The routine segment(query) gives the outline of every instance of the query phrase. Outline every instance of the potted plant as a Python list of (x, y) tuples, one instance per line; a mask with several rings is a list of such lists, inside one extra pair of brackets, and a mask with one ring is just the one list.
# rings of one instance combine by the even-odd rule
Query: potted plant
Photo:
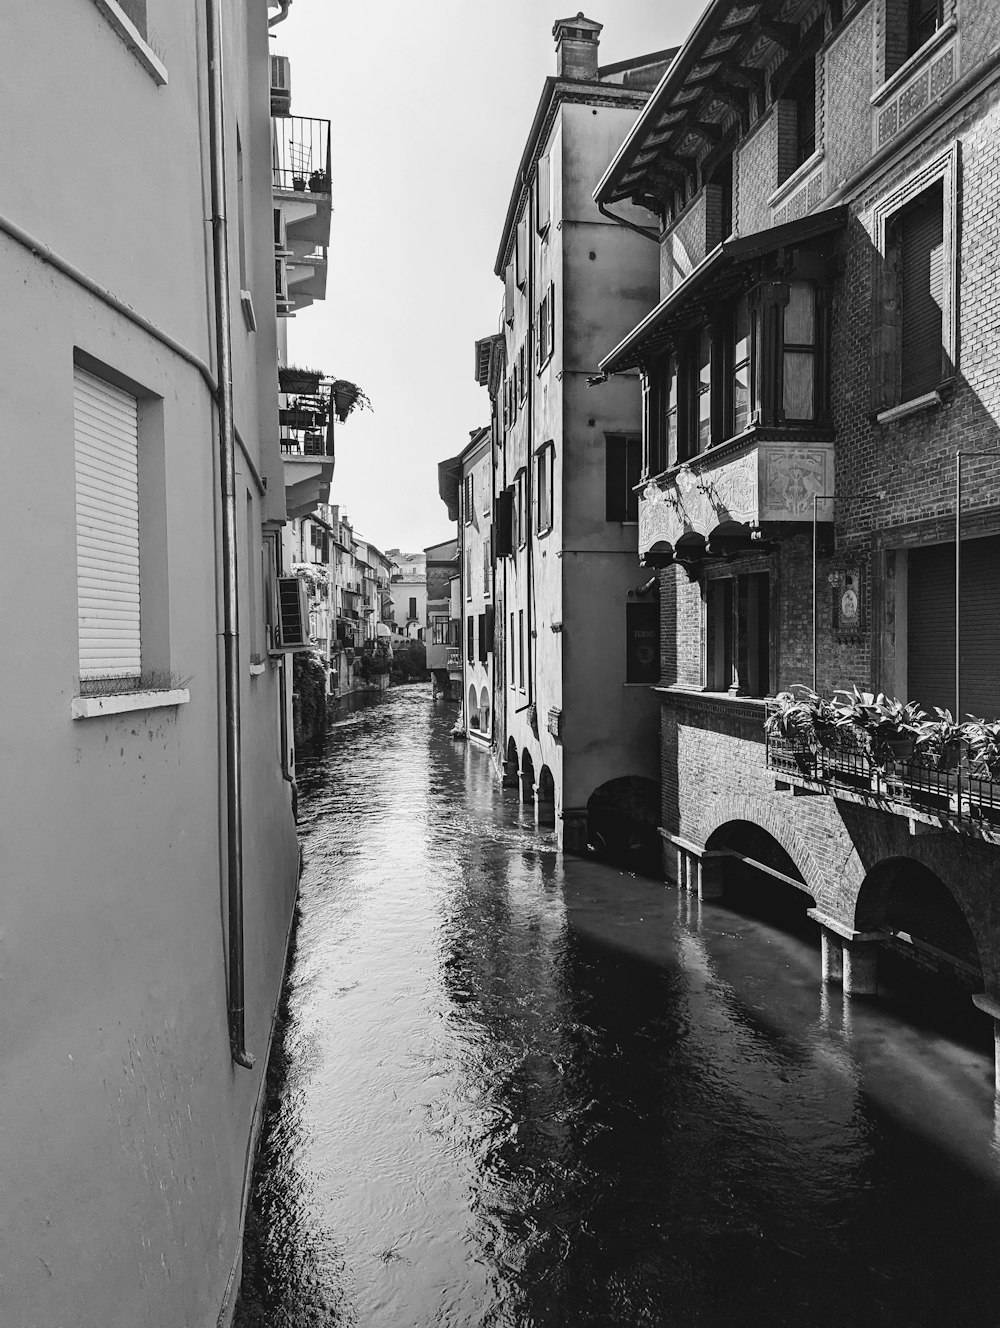
[(294, 175), (292, 181), (293, 191), (298, 192), (304, 192), (306, 189), (306, 180), (304, 176)]
[(815, 753), (818, 743), (814, 722), (813, 695), (810, 691), (802, 697), (797, 697), (791, 692), (777, 693), (770, 705), (764, 729), (768, 736), (782, 740), (789, 748), (797, 766), (804, 774), (812, 774), (815, 764)]
[(321, 371), (291, 365), (278, 367), (279, 389), (285, 393), (308, 394), (317, 392), (323, 375)]
[(1000, 720), (987, 721), (970, 716), (968, 720), (962, 727), (969, 740), (969, 754), (972, 773), (975, 777), (993, 782), (1000, 780)]
[(340, 422), (344, 423), (351, 412), (355, 409), (372, 409), (370, 401), (362, 389), (348, 380), (337, 379), (333, 382), (331, 390), (333, 398), (335, 414)]
[(328, 174), (315, 169), (308, 178), (308, 187), (310, 191), (315, 193), (324, 192), (329, 192), (330, 183)]
[(956, 723), (950, 711), (934, 707), (935, 719), (926, 719), (919, 727), (916, 740), (916, 751), (921, 761), (939, 772), (956, 772), (968, 768), (972, 734), (963, 725)]

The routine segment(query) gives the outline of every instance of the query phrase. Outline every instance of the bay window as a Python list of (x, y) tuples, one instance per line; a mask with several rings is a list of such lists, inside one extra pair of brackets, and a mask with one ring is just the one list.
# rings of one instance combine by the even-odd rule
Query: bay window
[(813, 283), (793, 280), (789, 285), (789, 298), (783, 313), (782, 387), (782, 414), (785, 419), (810, 421), (816, 418), (816, 366), (817, 344), (816, 295)]

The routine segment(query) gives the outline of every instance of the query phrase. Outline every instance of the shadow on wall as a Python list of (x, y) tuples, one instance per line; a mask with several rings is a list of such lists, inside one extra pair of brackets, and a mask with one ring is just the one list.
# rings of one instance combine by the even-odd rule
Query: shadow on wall
[(660, 874), (661, 851), (659, 830), (660, 818), (660, 787), (655, 781), (639, 776), (625, 776), (606, 782), (593, 792), (587, 803), (588, 841), (593, 850), (604, 859), (623, 864), (647, 874)]

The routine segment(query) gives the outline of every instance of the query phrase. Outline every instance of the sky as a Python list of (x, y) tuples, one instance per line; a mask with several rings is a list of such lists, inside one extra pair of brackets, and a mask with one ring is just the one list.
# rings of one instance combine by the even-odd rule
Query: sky
[[(331, 119), (333, 211), (326, 300), (299, 313), (289, 326), (289, 359), (358, 383), (372, 400), (373, 413), (355, 411), (336, 433), (337, 460), (331, 495), (363, 535), (380, 547), (415, 551), (454, 535), (437, 490), (437, 463), (461, 450), (473, 430), (489, 421), (489, 397), (474, 379), (474, 342), (497, 330), (503, 288), (493, 269), (515, 173), (546, 76), (556, 72), (552, 23), (573, 9), (536, 0), (424, 0), (422, 6), (400, 0), (294, 0), (286, 20), (272, 29), (271, 51), (291, 58), (292, 114)], [(681, 44), (706, 4), (700, 0), (592, 0), (586, 16), (602, 23), (600, 62), (606, 64)]]

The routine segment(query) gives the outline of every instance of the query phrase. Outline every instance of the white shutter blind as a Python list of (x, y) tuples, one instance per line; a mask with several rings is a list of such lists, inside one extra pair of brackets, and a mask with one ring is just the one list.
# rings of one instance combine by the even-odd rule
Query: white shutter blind
[(124, 677), (141, 673), (138, 502), (138, 436), (136, 399), (83, 370), (74, 369), (74, 425), (75, 439), (79, 648), (81, 680), (110, 676)]

